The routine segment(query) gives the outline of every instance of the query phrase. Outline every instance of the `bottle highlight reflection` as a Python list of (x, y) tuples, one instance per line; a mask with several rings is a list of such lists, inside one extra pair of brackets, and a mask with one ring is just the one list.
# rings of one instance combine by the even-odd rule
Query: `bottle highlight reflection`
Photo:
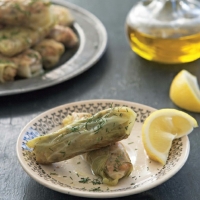
[(140, 56), (148, 60), (150, 60), (165, 63), (184, 63), (193, 61), (200, 58), (200, 2), (193, 0), (188, 1), (186, 0), (153, 0), (151, 1), (143, 1), (133, 7), (127, 17), (126, 25), (127, 31), (128, 36), (132, 50)]

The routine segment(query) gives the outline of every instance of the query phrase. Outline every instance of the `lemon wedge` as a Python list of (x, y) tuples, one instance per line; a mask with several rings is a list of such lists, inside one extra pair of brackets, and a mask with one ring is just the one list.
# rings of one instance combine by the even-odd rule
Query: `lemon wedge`
[(192, 132), (193, 128), (198, 126), (197, 121), (192, 117), (186, 113), (175, 109), (162, 109), (154, 112), (148, 117), (146, 119), (142, 127), (142, 141), (146, 152), (149, 157), (149, 158), (162, 164), (163, 165), (166, 163), (170, 149), (172, 145), (172, 141), (177, 138), (187, 135)]
[(200, 94), (198, 82), (196, 77), (187, 71), (185, 70), (183, 70), (179, 72), (173, 80), (170, 87), (170, 98), (173, 102), (175, 104), (181, 108), (182, 108), (189, 111), (196, 112), (200, 112)]

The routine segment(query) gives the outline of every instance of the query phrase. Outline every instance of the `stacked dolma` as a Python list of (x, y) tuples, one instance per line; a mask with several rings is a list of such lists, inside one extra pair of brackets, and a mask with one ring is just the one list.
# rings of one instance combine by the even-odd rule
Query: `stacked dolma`
[[(16, 75), (23, 78), (29, 78), (41, 74), (44, 68), (49, 69), (55, 66), (64, 52), (65, 48), (72, 48), (78, 44), (78, 38), (71, 28), (65, 26), (71, 26), (75, 20), (68, 9), (57, 5), (51, 5), (49, 0), (17, 0), (13, 1), (0, 1), (0, 57), (6, 59), (10, 65), (17, 67), (17, 73), (14, 73), (15, 70), (8, 70), (7, 62), (1, 62), (1, 69), (7, 69), (5, 70), (0, 70), (0, 76), (3, 77), (6, 71), (7, 78), (1, 78), (0, 82), (13, 81)], [(30, 54), (34, 55), (39, 54), (36, 59), (31, 58)], [(24, 59), (24, 61), (19, 61), (20, 59)], [(33, 52), (37, 49), (37, 53)]]
[(61, 161), (66, 160), (75, 156), (113, 144), (118, 141), (122, 140), (128, 137), (130, 134), (135, 121), (136, 115), (132, 109), (125, 107), (116, 107), (103, 110), (86, 119), (76, 120), (70, 124), (67, 125), (62, 128), (54, 133), (34, 138), (34, 139), (27, 142), (27, 147), (32, 148), (36, 158), (36, 162), (43, 164), (48, 164)]
[[(101, 177), (104, 184), (110, 185), (112, 186), (117, 185), (118, 181), (123, 178), (129, 176), (133, 169), (133, 166), (129, 157), (128, 153), (127, 153), (125, 148), (121, 142), (117, 142), (115, 143), (101, 148), (96, 150), (90, 151), (84, 154), (83, 153), (83, 158), (87, 161), (91, 168), (92, 172), (96, 175)], [(72, 123), (77, 120), (86, 119), (92, 116), (90, 113), (72, 113), (72, 115), (68, 115), (63, 121), (64, 126)]]

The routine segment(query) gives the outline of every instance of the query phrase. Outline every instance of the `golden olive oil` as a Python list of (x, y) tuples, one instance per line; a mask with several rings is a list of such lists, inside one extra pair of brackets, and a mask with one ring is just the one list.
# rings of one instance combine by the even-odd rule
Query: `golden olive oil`
[(148, 60), (153, 61), (164, 63), (185, 63), (193, 61), (199, 58), (200, 58), (200, 33), (188, 36), (185, 36), (177, 38), (160, 38), (141, 33), (129, 26), (127, 26), (127, 32), (130, 43), (132, 50), (140, 56)]

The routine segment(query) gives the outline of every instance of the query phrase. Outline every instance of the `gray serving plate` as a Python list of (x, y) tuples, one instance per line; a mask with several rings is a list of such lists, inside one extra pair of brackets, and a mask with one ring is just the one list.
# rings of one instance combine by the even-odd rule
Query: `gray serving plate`
[(89, 12), (82, 8), (76, 5), (70, 3), (63, 0), (52, 0), (52, 3), (60, 5), (69, 8), (76, 21), (73, 26), (74, 30), (75, 30), (79, 37), (80, 41), (79, 47), (76, 49), (67, 50), (60, 60), (59, 64), (52, 69), (53, 70), (46, 71), (41, 75), (33, 78), (27, 79), (20, 79), (13, 82), (5, 83), (0, 85), (0, 96), (23, 93), (36, 90), (45, 88), (62, 82), (70, 79), (82, 73), (91, 67), (100, 59), (104, 52), (106, 48), (107, 44), (107, 34), (106, 30), (104, 26), (99, 19)]

